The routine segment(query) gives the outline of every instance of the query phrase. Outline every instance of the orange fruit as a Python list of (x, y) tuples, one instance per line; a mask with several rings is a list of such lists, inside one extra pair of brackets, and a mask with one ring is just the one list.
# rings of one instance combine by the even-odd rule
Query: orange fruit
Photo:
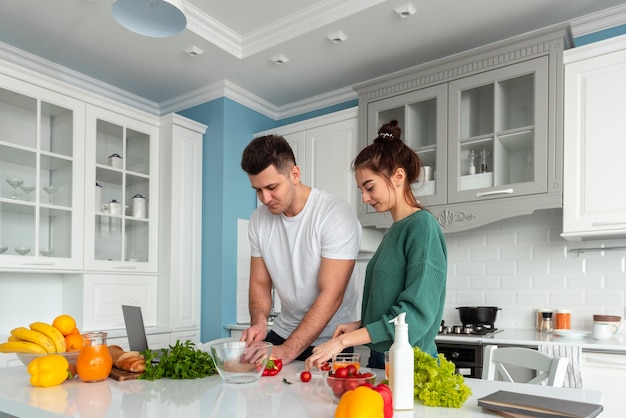
[(51, 325), (56, 328), (65, 336), (69, 335), (76, 327), (76, 321), (72, 316), (65, 314), (56, 317)]
[(82, 348), (83, 344), (83, 337), (79, 334), (81, 333), (72, 333), (65, 336), (65, 337), (67, 348), (65, 349), (69, 352), (74, 351), (78, 351)]

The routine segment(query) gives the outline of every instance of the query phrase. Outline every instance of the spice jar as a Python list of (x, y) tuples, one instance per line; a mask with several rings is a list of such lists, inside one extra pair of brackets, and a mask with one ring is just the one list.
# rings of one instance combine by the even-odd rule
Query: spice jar
[(84, 341), (83, 346), (78, 354), (76, 366), (77, 373), (80, 379), (85, 382), (98, 382), (106, 379), (111, 371), (112, 367), (112, 358), (109, 352), (106, 342), (107, 332), (91, 332), (82, 335)]
[(543, 312), (542, 315), (541, 330), (540, 328), (541, 333), (549, 333), (553, 332), (552, 312)]
[(570, 329), (571, 327), (571, 315), (570, 310), (564, 309), (558, 309), (556, 312), (556, 320), (555, 329)]
[(546, 312), (550, 312), (552, 315), (552, 309), (538, 309), (536, 313), (536, 329), (537, 331), (541, 331), (541, 325), (543, 318), (543, 313)]

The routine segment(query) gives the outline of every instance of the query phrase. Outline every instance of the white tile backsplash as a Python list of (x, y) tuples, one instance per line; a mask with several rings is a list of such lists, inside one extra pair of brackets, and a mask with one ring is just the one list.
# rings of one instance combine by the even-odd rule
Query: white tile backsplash
[[(495, 326), (499, 328), (532, 328), (535, 324), (535, 310), (541, 308), (569, 308), (572, 312), (572, 329), (590, 329), (593, 314), (600, 313), (624, 316), (626, 304), (626, 250), (583, 253), (579, 255), (567, 251), (574, 248), (626, 246), (626, 240), (569, 242), (560, 237), (562, 226), (562, 210), (539, 210), (531, 215), (518, 217), (498, 222), (470, 231), (446, 235), (449, 259), (446, 304), (443, 317), (448, 325), (459, 324), (457, 306), (484, 305), (501, 307)], [(248, 251), (247, 255), (238, 257), (237, 321), (245, 321), (247, 317), (247, 299), (249, 248), (247, 241), (247, 221), (240, 225), (240, 251)], [(357, 261), (359, 276), (358, 288), (362, 288), (367, 260)]]
[(449, 325), (459, 323), (456, 307), (468, 305), (485, 305), (501, 307), (495, 327), (503, 328), (518, 327), (529, 328), (534, 326), (535, 310), (541, 308), (568, 308), (572, 310), (572, 328), (590, 329), (593, 313), (623, 315), (626, 304), (626, 251), (587, 252), (578, 255), (567, 251), (574, 248), (626, 245), (626, 240), (569, 242), (560, 237), (562, 226), (562, 210), (539, 210), (531, 215), (518, 217), (494, 223), (484, 227), (460, 233), (446, 235), (448, 247), (448, 280), (446, 304), (444, 318)]

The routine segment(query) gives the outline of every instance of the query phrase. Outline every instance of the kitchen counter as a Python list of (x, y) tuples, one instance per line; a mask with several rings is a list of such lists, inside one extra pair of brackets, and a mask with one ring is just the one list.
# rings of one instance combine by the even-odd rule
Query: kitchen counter
[[(179, 380), (163, 379), (155, 381), (135, 380), (119, 382), (111, 379), (96, 383), (84, 383), (76, 379), (51, 388), (35, 388), (30, 385), (28, 374), (23, 366), (0, 369), (0, 411), (19, 417), (47, 417), (64, 416), (96, 418), (101, 417), (190, 417), (229, 418), (233, 417), (276, 418), (306, 417), (317, 418), (332, 418), (336, 407), (325, 387), (321, 378), (316, 376), (308, 383), (299, 382), (298, 374), (303, 367), (302, 361), (287, 365), (276, 377), (264, 377), (257, 383), (246, 385), (223, 384), (218, 375), (196, 380)], [(598, 391), (497, 382), (466, 378), (466, 383), (471, 387), (473, 394), (460, 409), (427, 407), (417, 400), (413, 411), (396, 411), (394, 417), (447, 418), (493, 417), (493, 413), (485, 412), (477, 406), (476, 399), (499, 390), (508, 390), (593, 403), (602, 403), (603, 393)], [(291, 384), (283, 383), (286, 378)]]
[(436, 337), (436, 342), (448, 342), (474, 344), (516, 345), (521, 346), (537, 347), (544, 344), (569, 345), (581, 346), (584, 351), (592, 351), (613, 352), (626, 354), (626, 334), (620, 332), (610, 339), (602, 341), (595, 340), (589, 336), (582, 338), (561, 337), (554, 334), (545, 335), (533, 329), (505, 329), (488, 337), (459, 335), (453, 334), (441, 334)]

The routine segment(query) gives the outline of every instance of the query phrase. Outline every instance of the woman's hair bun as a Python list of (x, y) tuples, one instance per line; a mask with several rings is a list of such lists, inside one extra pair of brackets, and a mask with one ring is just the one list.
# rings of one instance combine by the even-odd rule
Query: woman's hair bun
[(389, 122), (385, 124), (379, 129), (377, 139), (376, 137), (375, 141), (389, 141), (399, 139), (401, 134), (401, 129), (398, 125), (398, 121), (394, 119)]

